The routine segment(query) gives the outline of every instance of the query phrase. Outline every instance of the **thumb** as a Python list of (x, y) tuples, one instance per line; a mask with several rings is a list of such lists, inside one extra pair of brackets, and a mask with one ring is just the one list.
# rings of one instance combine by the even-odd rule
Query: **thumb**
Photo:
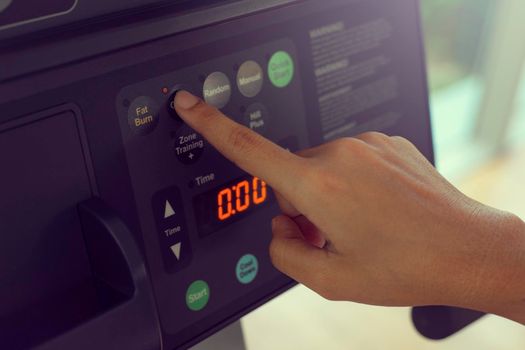
[(276, 268), (285, 274), (299, 282), (315, 290), (323, 290), (328, 282), (329, 272), (332, 270), (329, 268), (330, 260), (330, 252), (315, 246), (306, 241), (298, 225), (290, 217), (283, 215), (275, 217), (272, 221), (273, 238), (270, 245), (270, 255), (272, 262)]

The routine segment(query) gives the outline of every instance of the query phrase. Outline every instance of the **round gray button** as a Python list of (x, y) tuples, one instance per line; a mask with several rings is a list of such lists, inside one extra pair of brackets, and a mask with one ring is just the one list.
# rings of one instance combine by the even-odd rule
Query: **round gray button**
[(0, 0), (0, 12), (1, 12), (5, 9), (11, 4), (12, 0)]
[(133, 100), (128, 109), (128, 124), (133, 132), (140, 135), (145, 135), (153, 131), (158, 124), (159, 116), (158, 117), (159, 108), (158, 104), (151, 98), (146, 96), (140, 96)]
[(237, 85), (242, 95), (246, 97), (254, 97), (261, 91), (263, 83), (263, 72), (261, 66), (257, 62), (249, 60), (243, 63), (240, 67), (237, 74)]
[(218, 108), (224, 107), (229, 101), (231, 94), (231, 86), (230, 82), (228, 78), (224, 73), (220, 72), (214, 72), (207, 77), (204, 83), (203, 88), (203, 95), (206, 102)]
[(269, 118), (267, 110), (261, 103), (254, 103), (248, 107), (245, 113), (244, 118), (244, 124), (251, 129), (259, 133), (259, 134), (263, 134), (267, 131), (268, 127), (268, 122)]
[(205, 142), (201, 135), (197, 133), (192, 129), (185, 125), (177, 131), (175, 140), (174, 145), (174, 150), (175, 154), (180, 162), (184, 164), (191, 164), (195, 162), (199, 159), (203, 152), (205, 146)]

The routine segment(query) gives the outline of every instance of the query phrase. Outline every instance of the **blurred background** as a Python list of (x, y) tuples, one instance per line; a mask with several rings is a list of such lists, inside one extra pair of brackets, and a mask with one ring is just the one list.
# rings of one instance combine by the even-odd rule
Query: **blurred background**
[[(427, 55), (433, 129), (437, 169), (468, 195), (486, 204), (513, 212), (525, 219), (525, 72), (523, 68), (525, 57), (525, 0), (421, 0), (421, 11)], [(494, 316), (487, 316), (447, 340), (437, 342), (427, 340), (418, 335), (411, 325), (409, 308), (380, 308), (344, 302), (327, 302), (303, 286), (298, 286), (242, 319), (249, 350), (264, 349), (360, 349), (434, 349), (438, 350), (467, 349), (525, 349), (525, 326)]]

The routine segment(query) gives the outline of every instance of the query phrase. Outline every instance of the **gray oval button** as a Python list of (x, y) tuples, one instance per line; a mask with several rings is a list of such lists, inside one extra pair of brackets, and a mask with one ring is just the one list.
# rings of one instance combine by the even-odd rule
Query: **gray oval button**
[(0, 0), (0, 12), (2, 12), (4, 10), (11, 4), (12, 0)]
[(203, 88), (203, 93), (204, 99), (207, 103), (212, 105), (218, 108), (224, 107), (229, 101), (231, 94), (231, 86), (230, 82), (228, 78), (224, 73), (220, 72), (214, 72), (207, 77), (204, 83)]
[(261, 91), (263, 83), (263, 72), (261, 66), (257, 62), (249, 60), (243, 63), (240, 67), (237, 74), (237, 84), (240, 91), (243, 96), (248, 97), (254, 97)]

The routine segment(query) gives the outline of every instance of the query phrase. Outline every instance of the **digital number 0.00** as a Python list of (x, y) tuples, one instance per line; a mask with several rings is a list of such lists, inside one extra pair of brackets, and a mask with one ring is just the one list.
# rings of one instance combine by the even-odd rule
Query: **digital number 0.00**
[(220, 190), (217, 195), (217, 218), (221, 221), (227, 220), (229, 218), (238, 213), (242, 213), (253, 205), (258, 205), (264, 202), (267, 197), (267, 186), (265, 182), (254, 176), (250, 183), (247, 179), (239, 182), (233, 186)]

